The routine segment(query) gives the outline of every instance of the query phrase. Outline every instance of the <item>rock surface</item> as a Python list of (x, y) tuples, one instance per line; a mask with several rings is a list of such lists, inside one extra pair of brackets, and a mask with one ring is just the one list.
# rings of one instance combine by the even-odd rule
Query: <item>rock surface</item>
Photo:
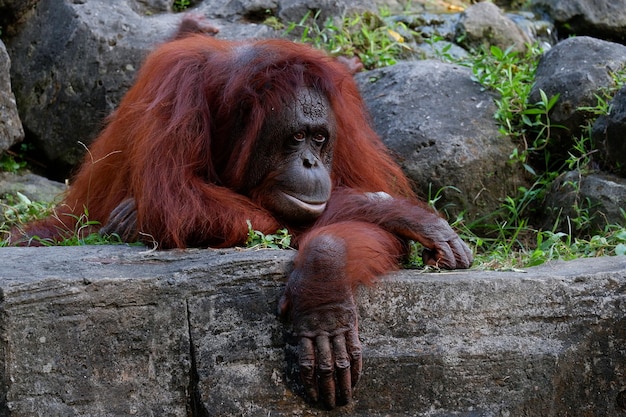
[(15, 144), (21, 142), (24, 138), (24, 132), (18, 112), (14, 94), (11, 89), (10, 70), (11, 62), (4, 43), (0, 40), (0, 154)]
[(555, 22), (563, 38), (573, 34), (593, 36), (603, 39), (616, 41), (622, 43), (626, 43), (626, 0), (530, 0), (531, 7), (549, 15)]
[(492, 3), (488, 2), (480, 2), (469, 7), (461, 14), (457, 29), (457, 36), (463, 40), (463, 44), (470, 48), (474, 48), (496, 46), (504, 51), (508, 48), (518, 52), (525, 52), (527, 48), (527, 44), (531, 44), (531, 40), (529, 36), (508, 17), (505, 14), (499, 7)]
[(511, 139), (500, 134), (493, 116), (496, 111), (493, 94), (486, 91), (472, 79), (471, 71), (465, 67), (432, 60), (399, 63), (393, 66), (357, 74), (356, 78), (365, 101), (369, 106), (375, 128), (386, 144), (394, 153), (407, 176), (414, 182), (420, 196), (425, 199), (432, 199), (439, 194), (443, 201), (436, 207), (453, 218), (464, 211), (465, 218), (474, 219), (497, 210), (506, 195), (513, 195), (518, 187), (525, 182), (522, 172), (516, 167), (508, 163), (509, 157), (515, 147)]
[(139, 64), (149, 49), (169, 36), (174, 30), (178, 18), (173, 15), (152, 18), (149, 25), (136, 13), (128, 13), (129, 6), (124, 2), (61, 2), (53, 0), (41, 0), (17, 35), (6, 42), (11, 56), (27, 56), (29, 59), (15, 59), (11, 70), (14, 92), (16, 96), (22, 121), (33, 137), (35, 143), (41, 142), (43, 152), (52, 165), (68, 168), (81, 160), (85, 150), (83, 143), (88, 145), (102, 125), (103, 118), (109, 114), (135, 78)]
[(95, 247), (1, 248), (3, 264), (0, 274), (2, 297), (0, 320), (0, 416), (206, 416), (210, 415), (287, 416), (337, 415), (370, 416), (613, 416), (626, 416), (626, 256), (552, 263), (520, 272), (471, 271), (439, 273), (403, 271), (360, 293), (361, 334), (364, 344), (365, 373), (352, 404), (329, 413), (303, 401), (294, 371), (294, 347), (289, 344), (288, 328), (275, 317), (276, 304), (294, 253), (287, 251), (196, 250), (151, 252), (142, 247)]
[(600, 116), (593, 124), (592, 135), (593, 140), (599, 152), (603, 168), (609, 172), (613, 172), (619, 175), (623, 178), (626, 178), (626, 140), (624, 133), (626, 130), (626, 87), (622, 87), (615, 95), (610, 103), (610, 110), (609, 114)]
[[(599, 230), (604, 230), (607, 225), (625, 224), (626, 220), (623, 210), (626, 199), (626, 179), (605, 173), (589, 173), (578, 171), (570, 171), (561, 175), (552, 182), (550, 190), (547, 194), (541, 212), (543, 221), (538, 223), (544, 230), (572, 231), (577, 235), (592, 233)], [(579, 224), (574, 223), (571, 219), (587, 220)]]
[(534, 104), (541, 100), (540, 90), (544, 91), (549, 98), (559, 94), (559, 99), (550, 112), (550, 119), (552, 126), (549, 147), (553, 162), (567, 158), (576, 138), (581, 136), (586, 123), (593, 123), (597, 115), (587, 109), (598, 106), (597, 97), (604, 89), (615, 86), (614, 75), (622, 71), (626, 66), (626, 46), (589, 37), (582, 36), (570, 38), (560, 42), (542, 56), (537, 68), (535, 81), (528, 100)]
[(61, 195), (67, 188), (65, 184), (49, 180), (45, 178), (29, 172), (12, 173), (10, 172), (0, 172), (0, 199), (6, 195), (16, 195), (16, 193), (21, 193), (32, 201), (41, 202), (59, 202), (61, 199)]

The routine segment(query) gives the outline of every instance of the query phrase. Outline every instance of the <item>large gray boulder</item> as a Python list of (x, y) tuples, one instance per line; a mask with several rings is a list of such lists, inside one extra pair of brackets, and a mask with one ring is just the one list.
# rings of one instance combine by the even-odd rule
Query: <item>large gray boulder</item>
[(567, 159), (575, 139), (583, 135), (586, 124), (595, 121), (596, 114), (588, 109), (598, 106), (597, 95), (604, 89), (615, 87), (614, 74), (626, 68), (626, 46), (589, 37), (581, 36), (567, 39), (560, 42), (542, 56), (537, 68), (535, 81), (529, 97), (529, 102), (536, 103), (541, 100), (540, 90), (544, 91), (549, 98), (559, 94), (559, 99), (550, 112), (550, 121), (553, 126), (548, 147), (554, 162)]
[[(66, 173), (83, 158), (85, 148), (101, 130), (105, 117), (113, 111), (126, 91), (132, 84), (144, 58), (149, 51), (172, 35), (182, 15), (160, 12), (158, 2), (91, 0), (73, 1), (41, 0), (16, 35), (8, 40), (7, 46), (13, 61), (11, 76), (22, 122), (29, 132), (32, 140), (40, 149), (48, 162), (57, 172)], [(268, 26), (250, 25), (230, 25), (222, 30), (220, 37), (258, 37), (270, 31)], [(222, 29), (220, 21), (215, 24)]]
[(616, 94), (611, 101), (609, 114), (600, 116), (593, 124), (592, 133), (592, 138), (599, 152), (600, 159), (605, 170), (615, 173), (626, 179), (626, 137), (623, 132), (626, 132), (626, 87), (622, 87)]
[(291, 251), (194, 250), (153, 252), (141, 247), (93, 247), (2, 248), (3, 267), (0, 271), (0, 415), (13, 417), (98, 416), (285, 416), (342, 415), (365, 416), (575, 416), (616, 417), (626, 413), (626, 331), (626, 257), (557, 262), (518, 272), (459, 271), (443, 273), (402, 271), (385, 278), (377, 287), (361, 291), (359, 297), (365, 372), (352, 404), (328, 414), (304, 401), (294, 368), (294, 349), (288, 328), (274, 314), (293, 255)]
[(18, 113), (15, 98), (11, 86), (10, 71), (11, 61), (4, 44), (1, 40), (0, 42), (0, 154), (13, 145), (22, 141), (24, 137), (24, 132), (20, 118)]
[(463, 44), (470, 48), (474, 48), (496, 46), (503, 50), (510, 48), (515, 51), (520, 52), (525, 52), (531, 41), (529, 36), (495, 4), (488, 2), (480, 2), (469, 7), (461, 14), (457, 28), (457, 37), (462, 40)]
[(7, 46), (13, 59), (12, 79), (22, 121), (51, 164), (66, 170), (81, 160), (85, 152), (84, 144), (89, 144), (103, 124), (103, 118), (112, 111), (134, 79), (141, 62), (148, 50), (173, 32), (177, 18), (173, 15), (142, 17), (133, 12), (126, 2), (113, 2), (93, 0), (77, 2), (50, 0), (41, 0), (18, 34), (7, 42)]
[(626, 179), (603, 173), (589, 173), (574, 170), (564, 173), (554, 180), (540, 210), (541, 218), (538, 225), (545, 230), (554, 230), (581, 235), (585, 234), (592, 235), (601, 233), (609, 225), (626, 225), (626, 219), (624, 211), (624, 203), (626, 199)]
[(0, 198), (7, 195), (16, 196), (17, 193), (21, 193), (31, 201), (42, 202), (57, 202), (61, 201), (61, 195), (68, 188), (65, 184), (58, 182), (52, 181), (28, 171), (22, 171), (18, 173), (6, 172), (0, 172)]
[(453, 217), (463, 212), (466, 218), (475, 219), (495, 211), (504, 197), (513, 194), (524, 181), (521, 170), (509, 163), (509, 156), (515, 147), (511, 139), (501, 134), (493, 117), (496, 110), (494, 96), (472, 80), (471, 71), (467, 68), (434, 60), (425, 60), (400, 63), (394, 66), (358, 74), (356, 78), (366, 103), (370, 104), (370, 112), (376, 129), (387, 145), (395, 154), (404, 171), (414, 182), (420, 196), (426, 199), (441, 197), (436, 206)]
[(563, 37), (571, 35), (585, 35), (622, 43), (626, 43), (626, 0), (531, 0), (530, 6), (550, 16), (555, 22)]

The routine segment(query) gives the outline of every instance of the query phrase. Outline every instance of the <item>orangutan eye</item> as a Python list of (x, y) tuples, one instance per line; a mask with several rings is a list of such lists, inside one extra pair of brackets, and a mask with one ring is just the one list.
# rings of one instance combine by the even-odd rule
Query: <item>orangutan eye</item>
[(304, 132), (301, 131), (294, 134), (293, 137), (296, 141), (300, 142), (304, 140), (305, 140), (306, 136)]
[(317, 134), (313, 136), (313, 138), (314, 141), (320, 144), (325, 142), (326, 140), (326, 136), (320, 133)]

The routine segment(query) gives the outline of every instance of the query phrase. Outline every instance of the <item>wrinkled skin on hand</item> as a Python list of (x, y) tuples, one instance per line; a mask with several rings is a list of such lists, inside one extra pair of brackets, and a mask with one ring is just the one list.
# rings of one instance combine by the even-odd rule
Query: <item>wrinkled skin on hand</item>
[(420, 227), (422, 228), (415, 227), (408, 232), (402, 232), (398, 231), (398, 234), (407, 234), (416, 241), (420, 242), (424, 247), (422, 254), (424, 264), (444, 269), (462, 269), (469, 268), (473, 261), (473, 252), (469, 247), (454, 231), (444, 219), (437, 218), (432, 220), (432, 225)]
[(371, 193), (359, 193), (347, 189), (335, 190), (327, 211), (316, 225), (339, 223), (348, 219), (357, 220), (377, 225), (402, 240), (412, 240), (420, 243), (424, 246), (423, 257), (424, 264), (445, 269), (458, 269), (469, 268), (473, 261), (473, 252), (445, 220), (421, 203), (417, 203), (403, 198), (395, 198), (383, 192)]
[(135, 200), (132, 198), (127, 198), (120, 203), (111, 213), (107, 222), (99, 231), (100, 235), (106, 236), (115, 234), (118, 235), (123, 242), (136, 242), (139, 238), (137, 212)]
[(352, 397), (352, 390), (360, 379), (362, 368), (361, 346), (358, 336), (358, 320), (357, 307), (349, 285), (338, 286), (332, 285), (335, 296), (326, 303), (316, 306), (311, 306), (302, 298), (311, 293), (327, 293), (328, 288), (324, 288), (328, 281), (316, 282), (308, 279), (305, 272), (296, 270), (292, 274), (279, 306), (279, 311), (282, 316), (290, 315), (294, 332), (299, 339), (298, 354), (301, 381), (308, 397), (316, 403), (320, 399), (327, 408), (331, 409), (338, 405), (348, 404)]
[(400, 242), (388, 233), (377, 226), (358, 222), (342, 222), (314, 229), (299, 241), (299, 250), (294, 260), (294, 270), (290, 275), (284, 294), (279, 303), (279, 313), (290, 317), (294, 335), (298, 338), (298, 358), (301, 380), (307, 395), (313, 401), (320, 401), (329, 409), (349, 403), (355, 386), (361, 377), (362, 367), (361, 345), (358, 335), (358, 313), (354, 295), (355, 289), (363, 283), (369, 282), (375, 276), (393, 269), (402, 250)]

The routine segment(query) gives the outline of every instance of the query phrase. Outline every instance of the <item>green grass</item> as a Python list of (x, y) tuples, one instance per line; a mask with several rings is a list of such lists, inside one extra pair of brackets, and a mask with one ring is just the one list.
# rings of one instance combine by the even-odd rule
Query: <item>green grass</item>
[(178, 12), (182, 12), (189, 8), (191, 5), (190, 0), (174, 0), (172, 4), (172, 7), (173, 11)]
[(40, 202), (34, 202), (24, 195), (18, 192), (14, 195), (7, 195), (2, 203), (0, 201), (0, 210), (2, 210), (2, 216), (0, 219), (0, 246), (6, 246), (5, 239), (12, 227), (23, 225), (27, 223), (47, 216), (52, 213), (52, 203)]
[[(556, 225), (550, 230), (538, 230), (531, 222), (538, 217), (536, 212), (553, 181), (561, 174), (574, 169), (582, 173), (592, 172), (594, 146), (591, 136), (591, 126), (596, 117), (609, 113), (608, 102), (624, 83), (624, 74), (614, 74), (615, 86), (602, 91), (597, 97), (597, 106), (581, 109), (593, 116), (587, 122), (582, 136), (575, 139), (566, 161), (552, 161), (547, 147), (551, 140), (553, 131), (563, 127), (552, 124), (548, 113), (558, 101), (558, 96), (549, 97), (541, 90), (539, 102), (529, 102), (529, 96), (533, 84), (537, 64), (543, 51), (534, 45), (525, 55), (493, 47), (488, 50), (474, 51), (470, 58), (460, 63), (471, 67), (474, 78), (485, 88), (497, 92), (499, 97), (496, 101), (497, 110), (494, 116), (498, 123), (502, 134), (511, 137), (518, 147), (509, 157), (511, 163), (521, 164), (530, 179), (531, 187), (519, 187), (516, 194), (504, 198), (498, 211), (472, 224), (465, 224), (460, 218), (455, 222), (463, 237), (474, 244), (477, 253), (476, 264), (479, 268), (499, 269), (516, 268), (538, 265), (550, 260), (609, 255), (624, 255), (626, 251), (626, 214), (620, 224), (608, 225), (602, 230), (592, 230), (590, 203), (586, 201), (577, 201), (574, 206), (575, 216), (569, 219), (570, 229), (567, 233), (557, 230)], [(571, 186), (577, 189), (578, 184), (574, 182)]]
[(250, 221), (247, 221), (248, 227), (248, 237), (245, 245), (247, 248), (262, 249), (291, 249), (291, 236), (287, 229), (281, 229), (273, 234), (266, 234), (254, 229)]
[(325, 50), (335, 56), (358, 57), (366, 69), (370, 69), (393, 65), (400, 59), (410, 56), (413, 51), (409, 44), (417, 34), (409, 29), (406, 25), (400, 22), (392, 22), (385, 19), (389, 13), (384, 11), (379, 14), (368, 12), (336, 18), (329, 17), (322, 22), (320, 18), (320, 13), (307, 13), (299, 22), (289, 24), (284, 33), (288, 36), (299, 34), (300, 41)]
[[(19, 228), (30, 222), (45, 218), (46, 217), (55, 215), (54, 207), (53, 203), (47, 202), (34, 202), (24, 195), (18, 192), (15, 196), (10, 195), (6, 196), (6, 203), (0, 203), (0, 207), (3, 215), (0, 221), (0, 247), (7, 245), (6, 238), (13, 227)], [(119, 244), (123, 243), (117, 234), (103, 236), (96, 232), (90, 231), (99, 226), (99, 222), (89, 220), (89, 214), (86, 209), (83, 214), (75, 218), (76, 222), (70, 237), (58, 240), (42, 239), (36, 236), (32, 239), (43, 246), (73, 246), (92, 245)]]
[(16, 173), (25, 168), (26, 168), (27, 164), (23, 159), (14, 153), (9, 151), (5, 151), (7, 152), (0, 154), (0, 172), (7, 172)]

